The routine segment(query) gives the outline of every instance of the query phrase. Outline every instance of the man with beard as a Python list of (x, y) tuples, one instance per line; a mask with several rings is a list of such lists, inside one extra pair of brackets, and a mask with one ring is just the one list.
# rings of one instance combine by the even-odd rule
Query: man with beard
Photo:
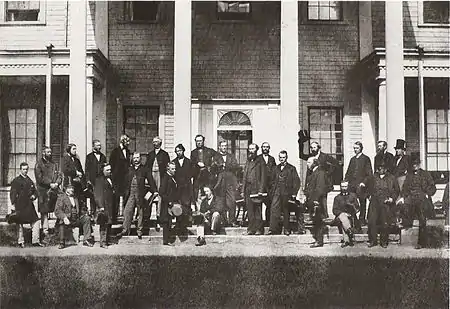
[(376, 246), (378, 242), (377, 239), (380, 233), (380, 242), (382, 247), (385, 248), (388, 246), (389, 236), (389, 227), (393, 222), (395, 202), (399, 194), (400, 190), (397, 181), (393, 175), (388, 172), (386, 164), (382, 161), (378, 163), (378, 169), (374, 174), (367, 182), (368, 192), (370, 196), (368, 219), (369, 248)]
[[(275, 158), (269, 154), (270, 150), (270, 144), (267, 142), (263, 142), (261, 146), (261, 150), (262, 154), (260, 156), (263, 158), (267, 168), (267, 175), (266, 184), (270, 184), (273, 174), (277, 165), (276, 166)], [(267, 197), (265, 197), (263, 201), (266, 206), (265, 215), (266, 221), (266, 225), (269, 226), (270, 224), (271, 209), (272, 199), (273, 198), (270, 193), (271, 192), (267, 192), (269, 193)]]
[(417, 218), (419, 222), (419, 229), (418, 242), (415, 248), (420, 249), (426, 245), (426, 219), (430, 216), (433, 209), (431, 198), (436, 193), (436, 187), (433, 179), (429, 172), (428, 172), (420, 168), (420, 154), (416, 153), (411, 156), (411, 163), (412, 165), (411, 172), (407, 174), (398, 203), (403, 204), (406, 214), (402, 221), (402, 225), (407, 228), (412, 226), (413, 219)]
[(396, 177), (400, 187), (401, 190), (405, 179), (409, 169), (410, 169), (410, 158), (406, 153), (406, 144), (405, 140), (399, 139), (397, 139), (396, 144), (394, 148), (396, 153), (394, 160), (393, 175)]
[(154, 137), (152, 142), (154, 149), (148, 153), (147, 160), (145, 165), (152, 173), (153, 179), (157, 187), (159, 190), (161, 178), (165, 173), (167, 164), (170, 160), (169, 155), (165, 150), (161, 149), (162, 141), (161, 137)]
[(140, 153), (134, 153), (132, 159), (133, 165), (129, 167), (129, 170), (127, 174), (127, 190), (126, 194), (127, 198), (126, 204), (124, 210), (124, 220), (121, 233), (116, 236), (120, 237), (129, 234), (135, 207), (137, 207), (138, 214), (137, 231), (137, 237), (142, 240), (144, 212), (146, 204), (144, 196), (146, 195), (147, 191), (146, 183), (148, 184), (149, 190), (153, 195), (157, 190), (156, 185), (149, 169), (141, 164), (141, 157)]
[(86, 186), (86, 181), (84, 172), (80, 161), (77, 155), (77, 148), (75, 144), (71, 143), (66, 146), (66, 155), (63, 156), (62, 161), (62, 172), (64, 175), (64, 186), (71, 184), (74, 188), (75, 192), (75, 196), (84, 204), (82, 193)]
[(190, 158), (192, 166), (193, 186), (193, 198), (198, 200), (201, 193), (200, 190), (205, 185), (211, 186), (215, 185), (214, 174), (214, 169), (217, 156), (218, 155), (216, 151), (210, 148), (204, 146), (205, 137), (199, 134), (195, 136), (196, 149), (192, 150)]
[[(218, 158), (219, 172), (216, 185), (213, 190), (217, 198), (222, 199), (225, 205), (225, 210), (224, 222), (237, 228), (239, 226), (236, 220), (236, 192), (238, 183), (236, 175), (240, 168), (240, 167), (234, 155), (226, 151), (228, 146), (226, 141), (221, 141), (219, 144), (219, 154)], [(227, 219), (226, 212), (228, 212), (228, 221)]]
[(119, 208), (117, 206), (119, 205), (120, 197), (122, 197), (124, 203), (127, 186), (126, 179), (126, 174), (130, 165), (131, 159), (131, 153), (128, 147), (130, 143), (130, 138), (125, 134), (120, 136), (120, 142), (118, 147), (112, 150), (110, 157), (110, 162), (112, 174), (112, 182), (114, 186), (116, 200), (114, 203), (114, 210), (111, 214), (112, 216), (112, 220), (115, 221), (117, 217)]
[(353, 236), (354, 237), (352, 222), (359, 208), (357, 195), (353, 192), (348, 192), (349, 184), (347, 181), (342, 181), (340, 185), (341, 193), (334, 198), (333, 207), (333, 213), (335, 216), (335, 218), (347, 237), (347, 240), (340, 247), (354, 246)]
[[(310, 154), (304, 153), (304, 143), (310, 139), (305, 133), (304, 131), (300, 131), (298, 140), (299, 146), (299, 156), (302, 160), (306, 160), (310, 157), (316, 158), (321, 169), (321, 170), (325, 171), (326, 175), (327, 193), (322, 196), (323, 200), (320, 203), (321, 207), (324, 207), (321, 212), (328, 219), (327, 200), (327, 196), (328, 192), (333, 191), (333, 179), (332, 179), (335, 168), (339, 165), (338, 161), (332, 156), (321, 151), (321, 147), (318, 142), (314, 141), (310, 143)], [(307, 173), (312, 173), (308, 168)]]
[(95, 213), (96, 209), (95, 200), (93, 197), (93, 192), (96, 179), (102, 175), (102, 171), (101, 166), (107, 162), (107, 158), (101, 151), (101, 144), (99, 140), (94, 140), (92, 144), (93, 146), (93, 151), (86, 156), (85, 166), (87, 185), (91, 192), (88, 197), (90, 198), (91, 213)]
[(264, 229), (262, 221), (262, 199), (265, 192), (267, 177), (267, 167), (262, 157), (256, 155), (259, 148), (257, 144), (252, 143), (248, 147), (248, 159), (245, 166), (243, 174), (243, 184), (241, 193), (245, 201), (247, 208), (249, 224), (248, 224), (247, 235), (260, 235), (264, 234)]
[(280, 164), (274, 170), (270, 184), (271, 188), (270, 191), (272, 199), (270, 222), (270, 226), (269, 235), (281, 233), (280, 226), (280, 222), (281, 212), (283, 215), (283, 221), (284, 233), (287, 237), (290, 233), (289, 219), (290, 217), (290, 205), (289, 200), (291, 199), (295, 200), (300, 186), (300, 179), (295, 167), (287, 162), (288, 155), (286, 151), (282, 150), (279, 154), (279, 160)]
[(348, 181), (349, 192), (355, 192), (358, 198), (361, 210), (359, 217), (359, 223), (356, 223), (359, 230), (361, 225), (366, 225), (366, 206), (367, 192), (365, 183), (372, 175), (372, 167), (371, 162), (369, 157), (362, 153), (363, 147), (362, 143), (358, 141), (354, 143), (353, 147), (355, 155), (351, 159), (344, 179)]
[(172, 246), (174, 245), (169, 242), (169, 237), (172, 218), (169, 213), (169, 209), (172, 208), (175, 203), (179, 203), (179, 193), (176, 180), (175, 181), (176, 166), (172, 161), (167, 164), (166, 172), (161, 180), (161, 184), (160, 188), (159, 193), (161, 200), (160, 221), (162, 225), (163, 229), (163, 245)]
[(98, 207), (97, 219), (97, 223), (100, 227), (100, 247), (107, 249), (109, 243), (109, 239), (112, 222), (112, 217), (114, 209), (114, 205), (116, 200), (115, 192), (114, 188), (115, 188), (112, 178), (111, 165), (105, 163), (102, 167), (102, 172), (103, 176), (97, 178), (94, 188), (95, 188), (94, 193), (96, 203)]
[(175, 165), (175, 173), (174, 178), (177, 185), (180, 203), (182, 206), (182, 215), (177, 218), (177, 222), (178, 228), (180, 233), (186, 234), (187, 230), (187, 226), (190, 225), (192, 209), (191, 211), (192, 195), (193, 190), (192, 185), (192, 167), (190, 159), (186, 158), (184, 154), (185, 148), (182, 144), (178, 144), (175, 148), (176, 158), (172, 161)]
[(37, 196), (37, 191), (33, 182), (27, 174), (30, 166), (24, 162), (20, 164), (20, 174), (11, 182), (10, 197), (12, 206), (11, 211), (16, 214), (16, 222), (18, 225), (18, 245), (20, 248), (24, 248), (23, 224), (30, 224), (32, 229), (32, 246), (37, 247), (44, 247), (44, 245), (40, 243), (39, 236), (39, 220), (33, 203)]
[(306, 197), (306, 205), (309, 210), (313, 225), (311, 232), (316, 242), (310, 248), (323, 247), (323, 238), (326, 227), (323, 221), (325, 217), (324, 211), (325, 207), (321, 204), (325, 202), (323, 197), (328, 193), (326, 172), (320, 168), (318, 159), (314, 157), (307, 158), (307, 165), (308, 171), (306, 174), (304, 193)]
[(41, 215), (41, 224), (43, 231), (44, 237), (48, 238), (49, 229), (48, 214), (54, 211), (56, 201), (59, 190), (59, 186), (62, 182), (61, 174), (58, 172), (57, 165), (52, 160), (52, 152), (50, 147), (44, 146), (41, 160), (38, 161), (35, 166), (35, 173), (38, 195), (38, 208)]
[(377, 152), (374, 159), (374, 171), (378, 171), (378, 168), (382, 161), (389, 173), (392, 174), (393, 173), (394, 165), (394, 158), (393, 154), (387, 151), (387, 142), (385, 141), (381, 141), (381, 140), (377, 142)]

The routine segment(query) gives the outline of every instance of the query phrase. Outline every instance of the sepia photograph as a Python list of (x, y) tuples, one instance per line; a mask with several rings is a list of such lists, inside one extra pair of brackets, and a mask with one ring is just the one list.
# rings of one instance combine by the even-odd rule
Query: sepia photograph
[(310, 1), (288, 0), (244, 1), (179, 0), (151, 1), (42, 0), (0, 1), (0, 309), (172, 309), (299, 308), (326, 309), (445, 309), (449, 306), (449, 274), (450, 66), (450, 1)]

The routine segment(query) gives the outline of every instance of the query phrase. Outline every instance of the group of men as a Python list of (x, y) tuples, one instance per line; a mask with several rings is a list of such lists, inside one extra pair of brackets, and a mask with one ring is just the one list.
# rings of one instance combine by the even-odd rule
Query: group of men
[[(259, 147), (254, 142), (248, 146), (248, 157), (243, 170), (242, 182), (236, 178), (241, 168), (233, 154), (227, 152), (228, 146), (227, 141), (220, 141), (218, 151), (205, 146), (205, 138), (201, 134), (195, 137), (196, 147), (187, 159), (182, 143), (175, 147), (176, 158), (171, 161), (168, 153), (161, 148), (162, 140), (158, 136), (153, 139), (154, 148), (148, 155), (144, 165), (140, 153), (129, 151), (130, 138), (126, 135), (121, 135), (119, 146), (112, 151), (109, 162), (101, 150), (101, 144), (97, 139), (93, 143), (93, 151), (87, 155), (84, 170), (76, 152), (76, 145), (69, 144), (62, 159), (60, 172), (52, 160), (50, 147), (44, 147), (42, 157), (36, 165), (36, 187), (27, 175), (28, 163), (21, 163), (20, 174), (11, 184), (11, 201), (16, 212), (16, 221), (19, 225), (19, 246), (24, 247), (22, 224), (29, 223), (33, 226), (32, 243), (36, 246), (43, 246), (39, 239), (39, 221), (41, 222), (45, 239), (48, 234), (48, 217), (51, 212), (55, 213), (60, 239), (60, 249), (65, 247), (65, 232), (68, 228), (79, 227), (83, 229), (85, 246), (93, 247), (92, 222), (96, 222), (100, 227), (100, 246), (106, 249), (110, 241), (111, 224), (116, 221), (120, 209), (123, 209), (123, 226), (118, 238), (128, 234), (137, 208), (137, 236), (142, 239), (144, 216), (154, 204), (156, 208), (158, 228), (163, 227), (163, 245), (171, 245), (170, 236), (172, 217), (176, 215), (176, 232), (188, 233), (187, 226), (197, 224), (197, 246), (206, 244), (204, 230), (218, 233), (223, 226), (238, 226), (236, 208), (240, 201), (244, 203), (248, 217), (247, 235), (264, 235), (262, 204), (266, 205), (266, 223), (269, 227), (269, 235), (293, 232), (289, 221), (291, 211), (295, 211), (297, 224), (296, 233), (304, 234), (304, 212), (309, 211), (312, 224), (312, 232), (315, 242), (311, 247), (321, 247), (328, 220), (327, 195), (333, 188), (333, 172), (338, 165), (337, 159), (322, 152), (319, 143), (311, 141), (309, 154), (304, 152), (304, 143), (310, 140), (305, 131), (299, 131), (299, 157), (307, 161), (307, 171), (303, 190), (304, 198), (301, 202), (296, 199), (301, 185), (297, 169), (287, 161), (289, 155), (283, 150), (278, 154), (279, 165), (270, 154), (270, 145), (265, 141), (261, 146), (262, 153), (258, 154)], [(363, 154), (363, 144), (357, 141), (353, 147), (355, 154), (351, 159), (341, 187), (341, 192), (335, 199), (333, 205), (334, 218), (331, 223), (337, 224), (347, 237), (342, 246), (353, 245), (354, 234), (361, 231), (361, 226), (366, 224), (366, 204), (369, 197), (368, 225), (369, 247), (377, 245), (379, 232), (381, 245), (386, 248), (388, 241), (389, 225), (401, 218), (403, 226), (410, 227), (415, 216), (419, 219), (420, 230), (418, 248), (425, 246), (424, 233), (427, 214), (425, 204), (429, 202), (436, 189), (430, 174), (420, 168), (420, 159), (415, 155), (411, 158), (405, 154), (406, 146), (405, 141), (397, 140), (395, 156), (388, 152), (386, 142), (378, 141), (373, 173), (370, 158)], [(33, 204), (38, 199), (39, 220)]]

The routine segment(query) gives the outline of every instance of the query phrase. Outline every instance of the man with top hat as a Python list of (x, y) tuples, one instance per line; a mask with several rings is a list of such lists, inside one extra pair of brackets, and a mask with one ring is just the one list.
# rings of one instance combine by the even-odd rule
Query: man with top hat
[(355, 155), (351, 159), (346, 173), (344, 179), (348, 181), (348, 190), (351, 192), (356, 193), (359, 201), (361, 211), (359, 217), (359, 222), (355, 222), (357, 230), (360, 230), (361, 225), (366, 225), (366, 211), (367, 189), (365, 186), (365, 184), (370, 176), (371, 177), (373, 173), (372, 170), (372, 165), (370, 159), (367, 155), (363, 154), (363, 146), (361, 142), (358, 141), (354, 143), (353, 147)]
[(169, 211), (174, 205), (179, 203), (179, 195), (178, 186), (176, 180), (175, 181), (176, 166), (174, 162), (169, 162), (166, 167), (166, 172), (161, 179), (161, 183), (159, 191), (159, 195), (161, 199), (161, 205), (159, 218), (163, 229), (163, 245), (172, 246), (173, 244), (169, 241), (169, 237), (172, 219), (172, 217)]
[(387, 142), (380, 139), (377, 143), (377, 152), (374, 159), (374, 172), (378, 171), (378, 169), (379, 165), (383, 162), (387, 171), (391, 174), (393, 173), (394, 165), (394, 155), (391, 153), (387, 151)]
[(115, 194), (116, 200), (114, 203), (114, 211), (111, 215), (113, 220), (115, 222), (119, 211), (119, 206), (120, 198), (121, 196), (124, 203), (127, 186), (126, 179), (126, 174), (128, 171), (131, 161), (131, 152), (128, 148), (130, 144), (130, 139), (128, 135), (124, 134), (120, 136), (119, 146), (112, 150), (109, 161), (111, 169), (111, 179), (114, 185)]
[[(269, 154), (270, 152), (270, 144), (267, 142), (263, 142), (261, 145), (261, 152), (262, 152), (259, 156), (263, 158), (267, 168), (267, 178), (266, 182), (269, 186), (270, 185), (272, 178), (274, 172), (277, 165), (274, 157)], [(268, 227), (270, 225), (271, 207), (272, 201), (272, 197), (269, 189), (268, 196), (263, 199), (263, 201), (266, 206), (265, 214), (266, 222), (265, 222)]]
[(402, 225), (407, 228), (412, 226), (413, 221), (416, 217), (419, 222), (419, 231), (418, 242), (415, 248), (420, 249), (426, 245), (426, 220), (433, 210), (433, 206), (431, 198), (436, 192), (436, 187), (433, 179), (429, 172), (423, 170), (420, 166), (420, 153), (413, 153), (411, 156), (411, 171), (406, 176), (401, 193), (401, 197), (397, 203), (404, 206), (404, 217), (402, 220)]
[(262, 205), (263, 197), (267, 195), (266, 189), (267, 173), (267, 167), (263, 158), (257, 155), (258, 150), (259, 148), (257, 144), (252, 143), (248, 147), (248, 158), (244, 169), (243, 178), (243, 186), (242, 184), (241, 194), (245, 201), (248, 215), (248, 222), (247, 235), (264, 235), (264, 228), (262, 220)]
[(270, 193), (272, 200), (270, 222), (269, 235), (281, 233), (281, 227), (280, 222), (281, 214), (283, 214), (283, 220), (284, 234), (288, 236), (291, 231), (289, 224), (290, 212), (291, 207), (290, 206), (289, 200), (295, 200), (300, 186), (300, 179), (296, 169), (294, 166), (287, 162), (288, 155), (286, 151), (282, 150), (279, 154), (279, 160), (280, 164), (276, 166), (270, 181)]
[(397, 179), (399, 183), (400, 189), (402, 189), (403, 184), (409, 169), (410, 169), (410, 158), (406, 153), (406, 144), (405, 140), (401, 139), (397, 139), (396, 144), (394, 148), (396, 153), (394, 159), (394, 163), (393, 174)]
[(356, 213), (359, 211), (359, 207), (357, 195), (353, 192), (349, 192), (349, 185), (348, 181), (343, 180), (340, 185), (340, 193), (334, 198), (333, 205), (333, 214), (335, 215), (335, 219), (341, 227), (345, 234), (344, 239), (347, 238), (341, 246), (341, 247), (354, 246), (354, 233), (353, 229), (354, 227), (352, 223), (354, 218), (356, 217)]
[(378, 169), (368, 180), (366, 184), (370, 198), (368, 218), (368, 224), (369, 248), (376, 246), (378, 243), (378, 234), (380, 234), (380, 243), (383, 248), (387, 248), (389, 239), (389, 227), (393, 222), (395, 211), (395, 203), (400, 191), (397, 180), (395, 178), (387, 169), (387, 165), (383, 160), (378, 163)]

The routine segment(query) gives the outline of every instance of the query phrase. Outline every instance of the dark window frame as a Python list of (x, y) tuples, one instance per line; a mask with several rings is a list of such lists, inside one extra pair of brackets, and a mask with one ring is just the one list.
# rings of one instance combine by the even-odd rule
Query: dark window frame
[[(424, 24), (433, 25), (450, 25), (450, 3), (447, 1), (423, 1), (422, 6), (422, 19)], [(434, 9), (434, 16), (429, 15)], [(433, 20), (432, 17), (438, 17), (438, 19)], [(440, 6), (445, 6), (446, 4), (447, 8), (443, 7), (438, 7)], [(431, 6), (439, 6), (434, 8)]]
[[(160, 12), (161, 6), (161, 1), (124, 1), (124, 19), (126, 22), (140, 24), (147, 24), (158, 23), (159, 21)], [(147, 5), (154, 4), (156, 7), (153, 12), (154, 13), (154, 17), (148, 19), (144, 18), (135, 17), (135, 4), (143, 5)]]
[[(220, 21), (228, 21), (232, 22), (247, 21), (251, 19), (252, 13), (252, 5), (251, 1), (216, 1), (216, 12), (217, 20)], [(219, 6), (219, 2), (225, 3), (229, 5), (229, 4), (234, 3), (244, 4), (248, 4), (249, 8), (249, 12), (230, 12), (228, 11), (224, 12), (220, 11)]]

